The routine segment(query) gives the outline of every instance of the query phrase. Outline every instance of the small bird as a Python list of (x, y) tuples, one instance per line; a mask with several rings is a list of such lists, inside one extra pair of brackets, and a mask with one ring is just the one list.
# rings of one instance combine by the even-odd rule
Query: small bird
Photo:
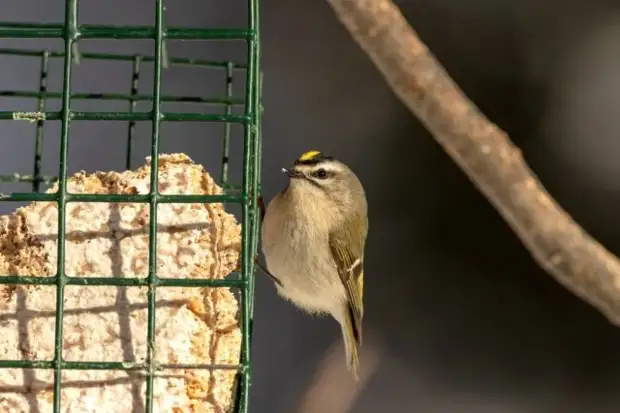
[(272, 199), (267, 207), (262, 225), (261, 244), (269, 276), (273, 279), (279, 294), (306, 312), (312, 314), (329, 314), (340, 324), (346, 352), (347, 364), (355, 379), (359, 379), (359, 347), (362, 341), (364, 250), (368, 231), (367, 202), (363, 186), (353, 171), (345, 164), (316, 150), (310, 150), (299, 157), (292, 168), (282, 170), (289, 176), (288, 185)]

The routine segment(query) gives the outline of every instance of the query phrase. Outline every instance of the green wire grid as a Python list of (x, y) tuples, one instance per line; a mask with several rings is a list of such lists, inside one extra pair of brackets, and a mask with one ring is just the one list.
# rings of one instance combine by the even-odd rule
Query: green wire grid
[[(259, 230), (258, 198), (260, 190), (260, 120), (262, 116), (258, 11), (258, 0), (248, 0), (248, 29), (234, 29), (165, 28), (163, 0), (155, 0), (156, 23), (154, 27), (133, 27), (82, 25), (78, 23), (78, 0), (65, 0), (65, 24), (32, 24), (0, 22), (0, 38), (64, 38), (64, 52), (0, 49), (0, 54), (37, 58), (41, 61), (39, 92), (0, 91), (0, 96), (37, 99), (37, 110), (33, 112), (0, 111), (0, 120), (10, 119), (37, 122), (33, 175), (8, 174), (0, 175), (0, 183), (30, 182), (33, 192), (0, 194), (0, 200), (17, 202), (50, 201), (58, 203), (58, 247), (57, 274), (47, 277), (0, 275), (0, 284), (25, 285), (53, 285), (57, 287), (55, 325), (55, 354), (53, 360), (0, 360), (0, 369), (15, 368), (54, 369), (54, 413), (61, 412), (61, 372), (68, 369), (125, 370), (142, 370), (147, 376), (145, 413), (153, 413), (153, 384), (155, 373), (164, 366), (154, 362), (155, 308), (157, 289), (165, 287), (232, 287), (240, 290), (242, 344), (240, 364), (235, 366), (199, 365), (175, 365), (174, 368), (232, 368), (238, 371), (234, 412), (247, 413), (251, 378), (250, 348), (254, 299), (254, 259), (257, 253)], [(148, 340), (146, 361), (142, 363), (108, 362), (70, 362), (62, 359), (63, 337), (62, 328), (64, 289), (67, 285), (98, 286), (148, 286)], [(177, 279), (161, 278), (156, 273), (156, 239), (157, 205), (165, 203), (211, 203), (215, 202), (241, 204), (242, 245), (240, 273), (230, 279), (218, 280)], [(66, 205), (70, 202), (131, 202), (150, 203), (148, 276), (144, 278), (106, 277), (70, 277), (65, 274)], [(137, 122), (150, 121), (152, 125), (150, 193), (146, 195), (116, 195), (72, 194), (67, 191), (67, 163), (70, 126), (73, 120), (128, 121), (126, 156), (126, 166), (130, 170)], [(225, 122), (225, 128), (220, 182), (225, 189), (223, 195), (163, 195), (158, 192), (158, 160), (161, 122)], [(133, 64), (130, 94), (80, 94), (71, 92), (72, 67), (83, 59), (127, 61)], [(226, 71), (225, 98), (169, 96), (161, 94), (162, 70), (169, 65), (201, 67)], [(166, 57), (165, 39), (200, 40), (243, 40), (247, 46), (247, 64), (238, 64), (228, 61), (212, 61)], [(137, 56), (97, 53), (80, 53), (77, 48), (78, 40), (85, 39), (152, 39), (155, 43), (153, 56)], [(44, 124), (49, 121), (61, 121), (60, 163), (58, 176), (43, 176), (41, 170)], [(236, 185), (228, 180), (231, 123), (243, 124), (243, 169), (241, 185)], [(128, 101), (129, 107), (127, 112), (77, 112), (70, 108), (74, 99)], [(198, 112), (164, 113), (161, 108), (161, 102), (224, 106), (224, 114)], [(64, 60), (62, 93), (48, 92), (47, 83), (50, 58)], [(140, 95), (138, 89), (141, 65), (145, 62), (155, 63), (152, 95)], [(242, 70), (247, 77), (244, 99), (232, 97), (233, 74)], [(46, 99), (61, 99), (62, 107), (59, 112), (45, 111)], [(41, 185), (58, 181), (59, 191), (53, 194), (40, 193)], [(136, 112), (136, 104), (141, 101), (153, 102), (152, 112)], [(232, 115), (233, 106), (245, 106), (243, 115)]]

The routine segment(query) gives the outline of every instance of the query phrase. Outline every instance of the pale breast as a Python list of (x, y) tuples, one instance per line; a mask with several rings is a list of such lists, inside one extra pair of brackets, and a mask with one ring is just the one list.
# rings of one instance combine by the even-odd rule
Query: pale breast
[(328, 246), (328, 230), (315, 222), (310, 222), (311, 217), (306, 214), (297, 214), (294, 219), (284, 219), (285, 216), (292, 217), (290, 213), (283, 213), (278, 204), (270, 205), (266, 213), (262, 233), (262, 242), (267, 268), (283, 284), (277, 287), (280, 294), (294, 303), (299, 307), (310, 312), (330, 312), (341, 305), (346, 296)]

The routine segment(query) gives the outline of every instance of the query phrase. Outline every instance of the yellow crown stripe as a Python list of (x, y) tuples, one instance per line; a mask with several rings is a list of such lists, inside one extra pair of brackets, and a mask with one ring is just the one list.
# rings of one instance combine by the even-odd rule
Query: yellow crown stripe
[(301, 162), (309, 161), (320, 155), (321, 155), (321, 151), (315, 150), (311, 150), (302, 154), (298, 159)]

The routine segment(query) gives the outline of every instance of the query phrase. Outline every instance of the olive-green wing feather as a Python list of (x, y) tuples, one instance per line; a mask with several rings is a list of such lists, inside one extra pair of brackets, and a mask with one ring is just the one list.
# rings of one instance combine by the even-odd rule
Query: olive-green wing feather
[(365, 217), (354, 216), (337, 230), (330, 233), (329, 245), (341, 279), (345, 288), (353, 321), (356, 341), (361, 345), (362, 337), (363, 297), (363, 270), (364, 248), (367, 232), (367, 221)]

